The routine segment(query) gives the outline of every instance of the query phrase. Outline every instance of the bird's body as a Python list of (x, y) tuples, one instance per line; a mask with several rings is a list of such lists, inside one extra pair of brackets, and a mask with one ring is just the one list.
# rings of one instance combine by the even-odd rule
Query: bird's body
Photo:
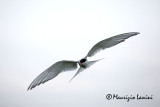
[(95, 63), (100, 60), (101, 60), (101, 59), (93, 61), (88, 61), (87, 58), (90, 57), (94, 56), (96, 53), (107, 48), (109, 48), (118, 44), (124, 41), (128, 38), (135, 35), (140, 34), (137, 32), (129, 32), (131, 33), (126, 33), (117, 35), (106, 39), (101, 41), (94, 45), (91, 49), (87, 54), (85, 57), (78, 61), (68, 61), (64, 60), (56, 62), (56, 63), (51, 66), (43, 72), (35, 79), (34, 80), (30, 85), (28, 88), (28, 90), (30, 90), (35, 87), (48, 81), (54, 78), (59, 74), (62, 72), (74, 70), (78, 68), (79, 65), (79, 68), (75, 75), (73, 77), (70, 81), (78, 74)]

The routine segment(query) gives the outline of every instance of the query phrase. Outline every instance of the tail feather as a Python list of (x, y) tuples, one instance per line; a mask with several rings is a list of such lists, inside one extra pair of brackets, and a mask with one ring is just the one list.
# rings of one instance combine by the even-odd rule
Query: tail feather
[(102, 58), (102, 59), (91, 61), (89, 61), (87, 67), (86, 68), (80, 67), (76, 73), (71, 79), (69, 82), (70, 82), (81, 72), (87, 68), (88, 68), (97, 62), (105, 58)]

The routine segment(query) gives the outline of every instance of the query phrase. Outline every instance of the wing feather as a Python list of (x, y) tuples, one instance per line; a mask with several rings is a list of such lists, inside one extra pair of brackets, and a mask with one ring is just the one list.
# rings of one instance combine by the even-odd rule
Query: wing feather
[(93, 56), (98, 52), (107, 48), (109, 48), (118, 44), (124, 41), (126, 40), (124, 39), (127, 39), (132, 36), (139, 34), (139, 32), (128, 32), (130, 33), (125, 33), (114, 36), (101, 41), (94, 45), (89, 52), (88, 51), (87, 57), (92, 57)]
[(60, 73), (66, 71), (73, 70), (77, 69), (78, 66), (76, 61), (68, 61), (65, 60), (57, 62), (51, 66), (43, 72), (36, 78), (34, 80), (30, 85), (28, 88), (28, 90), (30, 90), (35, 87), (52, 79), (58, 75)]

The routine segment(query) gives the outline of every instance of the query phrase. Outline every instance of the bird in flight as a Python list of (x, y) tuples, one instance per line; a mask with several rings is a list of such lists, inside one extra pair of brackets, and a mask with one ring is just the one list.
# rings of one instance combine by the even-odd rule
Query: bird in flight
[(77, 69), (79, 67), (78, 71), (76, 73), (72, 78), (70, 81), (75, 77), (81, 72), (95, 63), (100, 60), (102, 59), (92, 61), (88, 61), (87, 58), (90, 57), (94, 56), (96, 53), (107, 48), (109, 48), (118, 44), (125, 41), (125, 39), (127, 39), (132, 36), (139, 34), (141, 33), (137, 32), (128, 32), (130, 33), (125, 33), (114, 36), (103, 40), (94, 45), (87, 54), (86, 56), (78, 61), (71, 61), (65, 60), (59, 61), (52, 65), (43, 72), (36, 78), (33, 81), (28, 88), (28, 90), (30, 90), (37, 86), (46, 82), (54, 78), (59, 74), (66, 71), (69, 71)]

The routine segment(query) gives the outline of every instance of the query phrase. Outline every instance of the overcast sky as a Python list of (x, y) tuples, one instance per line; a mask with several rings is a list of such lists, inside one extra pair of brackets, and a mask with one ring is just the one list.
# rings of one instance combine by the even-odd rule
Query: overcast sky
[[(112, 106), (117, 107), (121, 106), (126, 107), (159, 107), (160, 103), (160, 77), (160, 20), (160, 0), (0, 0), (0, 106), (3, 107), (108, 107)], [(127, 32), (140, 32), (141, 34), (130, 38), (118, 45), (101, 52), (91, 59), (92, 60), (99, 58), (106, 58), (79, 74), (70, 84), (69, 81), (76, 72), (74, 71), (62, 73), (52, 80), (29, 91), (26, 91), (32, 80), (47, 68), (54, 63), (61, 60), (78, 60), (84, 57), (92, 46), (99, 41), (118, 34), (125, 33)], [(132, 100), (128, 102), (125, 100), (108, 100), (105, 98), (107, 94), (118, 94), (122, 96), (131, 95), (135, 96), (139, 94), (143, 96), (153, 96), (153, 100)]]

